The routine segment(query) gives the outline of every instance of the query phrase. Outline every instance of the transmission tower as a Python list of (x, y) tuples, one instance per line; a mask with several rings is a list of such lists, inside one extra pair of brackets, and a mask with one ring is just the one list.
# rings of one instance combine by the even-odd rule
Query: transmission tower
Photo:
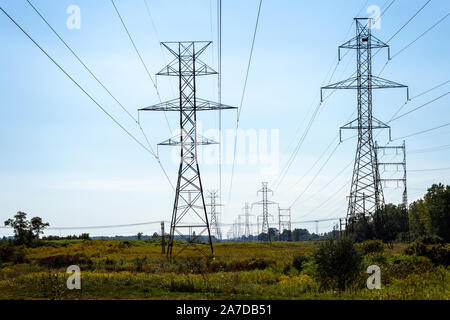
[(244, 236), (247, 240), (249, 238), (251, 234), (250, 229), (250, 216), (253, 216), (250, 214), (250, 210), (251, 208), (249, 204), (250, 203), (245, 203), (245, 205), (243, 209), (244, 210), (244, 214), (242, 215), (245, 219), (244, 226)]
[(358, 117), (339, 129), (358, 129), (358, 141), (347, 213), (349, 224), (347, 231), (354, 232), (354, 223), (359, 220), (367, 221), (371, 218), (375, 223), (375, 232), (383, 225), (381, 220), (384, 209), (384, 201), (382, 187), (379, 181), (379, 175), (373, 138), (373, 129), (390, 129), (388, 125), (375, 118), (372, 114), (372, 89), (395, 88), (407, 88), (407, 86), (372, 75), (372, 49), (388, 48), (388, 58), (390, 59), (388, 45), (371, 34), (372, 24), (372, 18), (355, 18), (356, 30), (356, 36), (339, 47), (338, 56), (340, 61), (340, 49), (357, 49), (357, 67), (356, 76), (321, 88), (321, 100), (323, 101), (322, 90), (327, 89), (357, 89), (357, 103)]
[(289, 232), (293, 231), (291, 229), (291, 208), (285, 209), (278, 208), (280, 209), (278, 209), (279, 215), (278, 213), (279, 225), (279, 229), (280, 239), (281, 241), (281, 236), (284, 230), (288, 230)]
[(269, 205), (277, 205), (278, 203), (271, 201), (268, 200), (268, 193), (271, 193), (273, 196), (273, 191), (269, 189), (268, 188), (268, 183), (266, 182), (262, 182), (262, 187), (261, 189), (257, 191), (257, 195), (261, 193), (262, 197), (262, 200), (254, 203), (251, 205), (261, 205), (262, 207), (262, 220), (261, 233), (263, 234), (267, 234), (267, 238), (270, 243), (271, 239), (269, 231), (269, 220), (268, 222), (269, 214)]
[(210, 223), (211, 233), (215, 238), (217, 240), (221, 241), (222, 239), (222, 235), (220, 226), (219, 217), (220, 213), (217, 211), (217, 207), (222, 206), (222, 204), (217, 203), (216, 199), (220, 198), (217, 190), (211, 190), (213, 191), (208, 191), (208, 195), (207, 198), (209, 198), (210, 202), (207, 206), (211, 207), (210, 208)]
[(178, 251), (177, 255), (188, 246), (192, 245), (201, 252), (206, 254), (201, 248), (193, 243), (203, 242), (202, 238), (207, 238), (212, 257), (214, 254), (210, 228), (207, 215), (197, 156), (197, 145), (204, 145), (217, 144), (213, 141), (197, 135), (196, 131), (197, 111), (206, 111), (228, 109), (236, 109), (232, 107), (198, 98), (196, 82), (196, 77), (218, 74), (214, 70), (199, 59), (199, 57), (211, 43), (210, 41), (202, 41), (196, 42), (191, 41), (187, 42), (163, 42), (162, 46), (174, 56), (174, 60), (161, 70), (157, 75), (178, 77), (179, 97), (153, 106), (141, 109), (138, 111), (172, 111), (179, 112), (179, 125), (180, 133), (174, 137), (159, 144), (163, 146), (179, 146), (181, 150), (176, 190), (167, 249), (167, 256), (172, 258), (175, 234), (177, 234), (188, 242)]

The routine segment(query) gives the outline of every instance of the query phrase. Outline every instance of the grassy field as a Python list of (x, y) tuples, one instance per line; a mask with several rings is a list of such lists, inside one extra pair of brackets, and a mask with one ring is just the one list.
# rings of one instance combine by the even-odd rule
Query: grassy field
[[(448, 267), (436, 265), (426, 258), (403, 254), (407, 244), (397, 244), (381, 253), (371, 253), (364, 256), (360, 279), (351, 287), (343, 291), (322, 289), (317, 278), (313, 261), (304, 262), (300, 271), (293, 266), (293, 256), (298, 255), (311, 256), (317, 245), (313, 242), (239, 243), (221, 243), (215, 245), (216, 259), (206, 260), (193, 250), (186, 250), (174, 261), (168, 261), (162, 254), (158, 241), (90, 240), (86, 241), (74, 240), (70, 241), (49, 241), (36, 248), (23, 248), (25, 256), (17, 261), (0, 263), (0, 299), (192, 299), (446, 299), (450, 299), (450, 271)], [(381, 266), (382, 289), (370, 290), (364, 285), (368, 276), (364, 271), (371, 263)], [(81, 290), (68, 290), (66, 286), (66, 268), (73, 263), (81, 268)]]

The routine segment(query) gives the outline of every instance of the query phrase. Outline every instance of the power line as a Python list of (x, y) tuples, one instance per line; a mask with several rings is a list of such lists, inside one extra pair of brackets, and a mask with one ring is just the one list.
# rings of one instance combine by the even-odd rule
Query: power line
[(148, 138), (139, 122), (118, 100), (111, 92), (98, 78), (92, 71), (81, 59), (67, 43), (60, 35), (50, 24), (35, 6), (28, 0), (26, 0), (27, 2), (32, 8), (59, 39), (72, 54), (80, 63), (101, 86), (109, 95), (122, 109), (139, 127), (149, 147), (154, 155), (154, 151), (150, 143)]
[(408, 48), (417, 41), (424, 36), (430, 31), (438, 25), (447, 18), (450, 14), (450, 13), (447, 13), (444, 17), (439, 20), (433, 25), (420, 35), (414, 40), (404, 47), (394, 55), (390, 58), (392, 59), (399, 55), (401, 53)]
[(450, 125), (450, 122), (442, 125), (425, 130), (414, 133), (401, 137), (391, 140), (394, 141), (401, 140), (403, 139), (418, 135), (426, 133), (442, 128)]
[(390, 120), (388, 123), (392, 122), (401, 118), (412, 113), (440, 99), (441, 99), (449, 94), (450, 92), (448, 92), (436, 98), (421, 105), (413, 109), (398, 116)]
[(439, 171), (443, 171), (450, 170), (450, 167), (445, 167), (447, 168), (437, 168), (425, 169), (409, 170), (407, 171), (410, 172), (424, 172)]
[[(383, 67), (380, 72), (381, 73), (386, 68), (390, 61), (396, 57), (408, 48), (417, 41), (424, 36), (430, 31), (433, 29), (443, 21), (450, 15), (450, 13), (447, 13), (444, 17), (439, 20), (424, 32), (420, 35), (414, 40), (405, 46), (401, 49), (388, 60)], [(380, 50), (380, 49), (374, 54), (375, 56)]]
[(433, 152), (438, 151), (445, 150), (450, 148), (450, 144), (448, 145), (444, 145), (438, 146), (422, 149), (415, 150), (409, 151), (409, 154), (422, 153)]
[(411, 18), (404, 24), (403, 24), (401, 28), (389, 38), (386, 43), (388, 43), (404, 29), (419, 13), (432, 1), (430, 0), (428, 0)]
[[(134, 49), (138, 56), (140, 61), (142, 64), (156, 91), (159, 101), (162, 102), (162, 100), (159, 91), (155, 82), (149, 71), (147, 66), (142, 57), (130, 33), (119, 11), (114, 2), (114, 0), (110, 0), (120, 20), (123, 27), (127, 34), (129, 39), (131, 42)], [(169, 122), (167, 116), (166, 112), (164, 112), (164, 116), (170, 132), (172, 133), (172, 130)]]
[(230, 184), (228, 192), (228, 200), (227, 205), (230, 203), (231, 197), (235, 167), (236, 154), (237, 144), (237, 133), (239, 126), (240, 120), (240, 116), (242, 111), (248, 80), (251, 65), (256, 37), (257, 32), (259, 24), (260, 17), (262, 4), (262, 0), (260, 0), (257, 13), (257, 17), (253, 34), (252, 42), (251, 47), (246, 73), (243, 90), (241, 97), (240, 104), (237, 113), (236, 125), (235, 132), (233, 152), (232, 170)]
[(96, 104), (99, 109), (103, 112), (118, 126), (132, 139), (140, 146), (154, 157), (155, 157), (160, 164), (163, 171), (170, 184), (173, 186), (170, 181), (165, 170), (162, 166), (156, 155), (153, 150), (148, 148), (142, 143), (122, 125), (95, 100), (76, 80), (69, 75), (63, 67), (59, 64), (48, 54), (46, 50), (41, 47), (12, 17), (0, 6), (0, 10), (21, 30), (33, 43), (37, 47), (50, 59), (52, 63), (56, 65), (83, 93), (93, 102)]
[(331, 158), (339, 147), (340, 143), (338, 143), (329, 156), (320, 168), (316, 174), (307, 186), (303, 191), (293, 202), (290, 206), (291, 207), (298, 201), (309, 188), (314, 182), (318, 176), (322, 171)]
[[(220, 106), (222, 103), (222, 0), (217, 0), (217, 21), (218, 43), (218, 73), (217, 86), (218, 102)], [(222, 112), (220, 109), (218, 112), (218, 117), (219, 139), (218, 143), (219, 151), (218, 149), (219, 157), (219, 202), (222, 202)], [(211, 30), (212, 28), (212, 18), (211, 20)], [(211, 1), (210, 4), (211, 7)]]
[[(324, 101), (332, 95), (335, 91), (334, 89), (326, 98), (321, 100), (314, 110), (309, 122), (303, 134), (285, 166), (278, 177), (275, 181), (275, 189), (276, 191), (281, 184), (287, 174), (301, 147), (312, 126), (312, 125), (320, 110), (320, 108)], [(328, 82), (331, 81), (335, 73), (340, 62), (338, 58), (337, 63), (330, 78)], [(362, 8), (361, 8), (357, 14), (358, 16), (367, 4), (369, 2), (366, 1)], [(354, 19), (349, 28), (345, 37), (346, 38), (351, 30), (352, 25), (353, 27)], [(347, 53), (341, 58), (344, 58), (348, 53)], [(330, 67), (329, 73), (331, 71)], [(339, 58), (339, 56), (336, 57)]]

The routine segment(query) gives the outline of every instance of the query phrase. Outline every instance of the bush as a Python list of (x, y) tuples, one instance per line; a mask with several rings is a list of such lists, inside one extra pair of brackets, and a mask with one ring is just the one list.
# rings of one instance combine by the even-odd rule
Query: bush
[(364, 255), (371, 253), (379, 252), (383, 252), (384, 250), (384, 245), (382, 241), (380, 240), (368, 240), (359, 244), (358, 247), (363, 251)]
[(295, 255), (293, 258), (292, 266), (300, 272), (303, 270), (303, 263), (308, 261), (309, 260), (308, 257), (307, 257), (303, 255)]
[(425, 235), (416, 239), (417, 242), (420, 242), (426, 245), (443, 244), (445, 244), (444, 239), (436, 235)]
[(409, 255), (414, 255), (426, 257), (430, 259), (435, 265), (439, 265), (448, 266), (450, 265), (450, 245), (435, 244), (431, 245), (425, 245), (422, 241), (416, 240), (415, 242), (406, 249), (405, 248), (405, 253)]
[(371, 265), (383, 266), (388, 264), (388, 258), (384, 253), (380, 252), (373, 252), (365, 255), (363, 259), (363, 264), (366, 268), (367, 267)]
[(10, 244), (1, 244), (0, 247), (0, 263), (3, 262), (12, 262), (16, 264), (17, 263), (24, 263), (25, 261), (25, 253), (20, 249)]
[(358, 248), (354, 244), (352, 240), (347, 238), (343, 238), (335, 241), (329, 240), (321, 243), (318, 249), (314, 252), (314, 259), (316, 266), (316, 275), (322, 288), (336, 288), (343, 290), (350, 285), (354, 283), (362, 269), (362, 254)]
[(222, 262), (212, 262), (209, 266), (209, 270), (212, 272), (218, 272), (222, 271), (225, 272), (242, 271), (259, 270), (263, 270), (271, 265), (276, 263), (276, 260), (264, 259), (245, 259), (247, 260), (236, 261), (232, 261), (228, 263)]
[(87, 257), (83, 254), (78, 254), (74, 255), (60, 255), (52, 256), (41, 258), (36, 260), (36, 263), (41, 266), (45, 266), (51, 268), (55, 268), (68, 267), (71, 265), (92, 265), (92, 261)]

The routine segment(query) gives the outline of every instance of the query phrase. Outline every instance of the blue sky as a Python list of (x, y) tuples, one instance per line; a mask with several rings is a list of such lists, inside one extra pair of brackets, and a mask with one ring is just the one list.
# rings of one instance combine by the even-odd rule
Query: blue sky
[[(2, 95), (0, 113), (0, 220), (6, 220), (19, 210), (41, 217), (53, 226), (80, 226), (126, 224), (170, 219), (173, 197), (173, 192), (155, 160), (116, 126), (1, 13), (0, 18), (0, 35), (3, 45), (0, 54)], [(239, 126), (245, 130), (279, 130), (280, 167), (284, 166), (301, 135), (316, 105), (321, 85), (326, 84), (328, 71), (336, 64), (337, 47), (355, 35), (354, 24), (346, 37), (353, 18), (358, 14), (367, 18), (366, 8), (371, 5), (385, 6), (386, 0), (311, 1), (264, 0), (251, 68)], [(34, 0), (34, 4), (68, 43), (128, 110), (137, 117), (136, 110), (159, 102), (156, 93), (131, 44), (109, 0), (80, 0), (68, 1)], [(162, 53), (158, 41), (213, 40), (214, 44), (204, 55), (204, 61), (217, 68), (216, 25), (216, 0), (147, 0), (157, 31), (153, 27), (143, 0), (115, 0), (117, 5), (151, 73), (157, 73), (171, 57)], [(356, 91), (338, 91), (324, 103), (282, 185), (276, 189), (272, 200), (287, 208), (305, 190), (332, 149), (318, 162), (320, 156), (356, 108)], [(450, 26), (448, 18), (388, 63), (381, 76), (409, 86), (411, 98), (446, 81), (450, 72), (448, 35)], [(236, 106), (240, 103), (258, 5), (258, 0), (235, 1), (229, 0), (223, 3), (223, 75), (222, 102)], [(143, 141), (138, 127), (87, 73), (24, 0), (1, 0), (0, 5), (100, 103), (130, 131)], [(356, 139), (351, 139), (342, 143), (319, 175), (292, 208), (293, 221), (345, 216), (347, 187), (341, 188), (351, 177), (351, 166), (332, 182), (328, 183), (354, 158)], [(413, 171), (448, 167), (449, 150), (419, 153), (413, 151), (449, 144), (450, 126), (407, 139), (410, 202), (422, 196), (433, 181), (450, 184), (450, 171)], [(241, 212), (244, 203), (258, 201), (256, 194), (262, 181), (274, 182), (278, 175), (262, 173), (260, 164), (236, 165), (231, 198), (228, 193), (232, 166), (223, 164), (223, 201), (231, 200), (222, 211), (222, 221), (232, 223)], [(392, 137), (396, 138), (447, 123), (450, 117), (447, 96), (392, 123)], [(432, 0), (390, 43), (392, 56), (450, 11), (450, 1)], [(396, 0), (381, 18), (381, 29), (373, 31), (377, 37), (386, 41), (424, 4), (425, 0)], [(374, 115), (387, 122), (405, 101), (405, 91), (399, 88), (374, 92)], [(140, 114), (141, 123), (154, 146), (172, 135), (161, 113)], [(332, 82), (347, 79), (356, 68), (355, 53), (349, 52), (338, 66)], [(402, 113), (449, 92), (450, 82), (411, 101), (403, 108)], [(218, 189), (218, 164), (203, 164), (202, 169), (205, 189)], [(216, 77), (199, 80), (199, 97), (217, 100)], [(72, 4), (81, 8), (81, 29), (72, 31), (66, 27), (67, 9)], [(112, 230), (89, 230), (91, 234), (134, 234), (140, 231), (150, 233), (158, 229), (156, 225)], [(158, 85), (163, 101), (176, 97), (176, 83), (160, 76)], [(160, 149), (161, 160), (173, 182), (176, 178), (176, 165), (171, 162), (171, 150)], [(218, 128), (218, 113), (199, 115), (203, 131)], [(234, 129), (237, 113), (227, 110), (223, 115), (222, 129)], [(387, 55), (384, 50), (374, 58), (374, 74), (378, 74), (385, 64)], [(387, 200), (397, 202), (402, 198), (400, 190), (386, 189)], [(167, 114), (171, 127), (176, 129), (177, 115)], [(334, 222), (327, 222), (320, 225), (320, 232), (329, 230)], [(383, 132), (378, 138), (380, 144), (387, 144), (387, 135)], [(314, 229), (314, 225), (300, 224), (294, 226)], [(333, 195), (325, 205), (315, 209)]]

